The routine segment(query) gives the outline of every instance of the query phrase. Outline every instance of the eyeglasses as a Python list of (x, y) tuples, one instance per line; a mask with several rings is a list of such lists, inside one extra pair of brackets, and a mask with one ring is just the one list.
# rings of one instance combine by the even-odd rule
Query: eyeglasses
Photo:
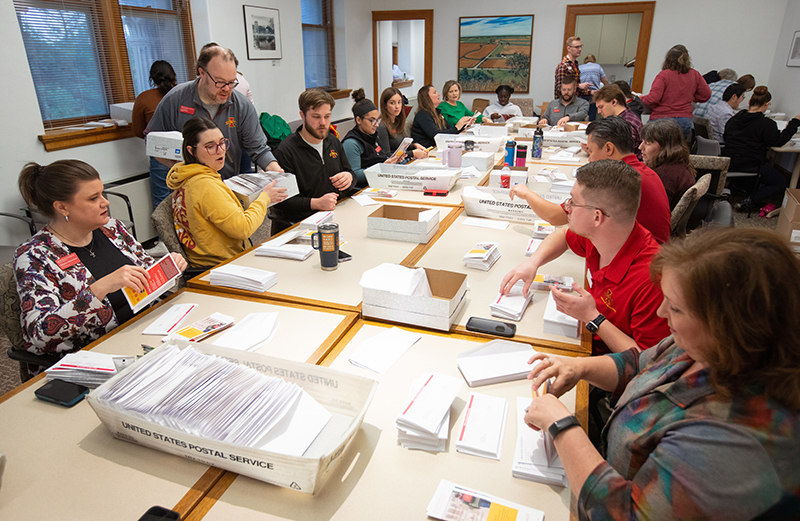
[(226, 151), (230, 147), (230, 143), (229, 139), (225, 138), (217, 143), (211, 143), (204, 146), (204, 147), (208, 154), (216, 154), (219, 150)]
[(564, 203), (565, 207), (569, 208), (569, 209), (581, 207), (579, 208), (587, 208), (597, 210), (601, 212), (605, 217), (610, 217), (605, 211), (598, 207), (589, 205), (582, 205), (574, 204), (572, 197), (569, 197)]
[(380, 122), (380, 118), (364, 118), (363, 120), (368, 122), (373, 126), (378, 126)]
[(227, 86), (233, 89), (239, 84), (238, 80), (233, 80), (235, 81), (229, 82), (217, 81), (205, 68), (199, 67), (204, 70), (209, 77), (211, 78), (214, 83), (215, 87), (221, 89)]
[(582, 48), (582, 45), (572, 45), (569, 47), (580, 49)]

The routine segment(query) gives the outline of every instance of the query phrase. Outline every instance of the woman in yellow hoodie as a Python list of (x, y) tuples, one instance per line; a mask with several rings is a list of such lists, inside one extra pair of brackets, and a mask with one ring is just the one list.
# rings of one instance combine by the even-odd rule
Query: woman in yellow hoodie
[(248, 239), (263, 222), (270, 201), (279, 202), (286, 198), (286, 188), (277, 188), (274, 181), (265, 187), (257, 199), (244, 209), (234, 193), (225, 184), (218, 173), (225, 163), (225, 154), (230, 144), (213, 121), (205, 118), (193, 118), (184, 125), (182, 152), (184, 162), (176, 164), (168, 173), (167, 186), (174, 191), (173, 204), (176, 231), (192, 266), (214, 266), (243, 251), (250, 244)]

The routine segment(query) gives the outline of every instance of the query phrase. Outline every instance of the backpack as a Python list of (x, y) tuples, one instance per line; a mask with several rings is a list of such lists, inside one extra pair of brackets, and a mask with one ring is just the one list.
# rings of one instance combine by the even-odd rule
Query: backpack
[(279, 116), (270, 114), (263, 111), (260, 115), (259, 120), (261, 127), (267, 139), (267, 144), (272, 150), (276, 149), (280, 142), (291, 134), (291, 130), (287, 122)]

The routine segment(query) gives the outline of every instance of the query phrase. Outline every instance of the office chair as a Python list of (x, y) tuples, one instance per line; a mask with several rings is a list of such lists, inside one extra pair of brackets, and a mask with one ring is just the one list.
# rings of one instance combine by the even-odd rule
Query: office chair
[[(160, 203), (151, 216), (151, 221), (153, 226), (161, 240), (169, 252), (181, 253), (188, 262), (188, 257), (177, 235), (173, 212), (173, 193), (171, 193)], [(186, 281), (205, 272), (209, 267), (198, 267), (188, 266), (181, 277), (180, 286), (184, 286)]]
[(685, 237), (687, 230), (687, 224), (693, 211), (700, 199), (708, 190), (711, 180), (711, 174), (706, 174), (699, 179), (696, 183), (685, 192), (673, 210), (671, 216), (671, 237), (681, 238)]

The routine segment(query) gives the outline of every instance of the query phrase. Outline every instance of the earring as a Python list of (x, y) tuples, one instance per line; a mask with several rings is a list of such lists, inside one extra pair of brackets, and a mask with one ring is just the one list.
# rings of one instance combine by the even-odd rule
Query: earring
[(69, 215), (65, 215), (64, 217), (66, 222), (67, 222), (69, 221), (68, 216)]

